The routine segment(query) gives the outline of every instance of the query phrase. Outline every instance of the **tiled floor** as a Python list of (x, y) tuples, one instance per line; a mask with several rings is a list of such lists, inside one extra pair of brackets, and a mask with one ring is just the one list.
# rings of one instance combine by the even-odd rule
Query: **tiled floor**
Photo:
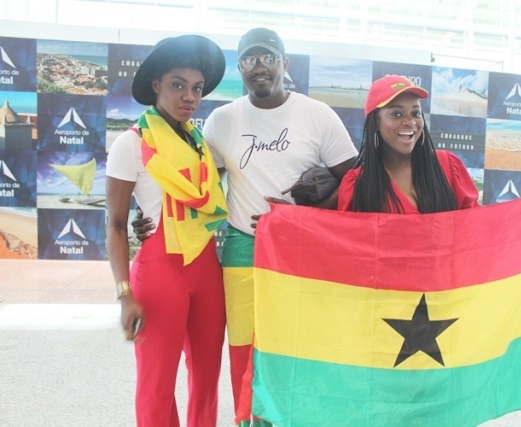
[[(114, 291), (114, 283), (109, 263), (105, 261), (0, 260), (0, 373), (0, 425), (8, 427), (57, 426), (81, 426), (125, 427), (133, 424), (132, 396), (134, 387), (132, 346), (123, 340), (119, 325), (119, 310)], [(229, 363), (225, 349), (220, 386), (219, 427), (232, 426), (233, 412), (228, 374)], [(516, 412), (486, 423), (480, 427), (521, 427), (521, 412)], [(186, 410), (185, 374), (182, 374), (177, 392), (182, 419)]]
[(113, 277), (108, 261), (65, 261), (43, 260), (0, 260), (0, 303), (16, 304), (27, 303), (49, 304), (53, 303), (84, 304), (95, 303), (99, 304), (108, 303), (116, 303)]
[[(132, 344), (124, 340), (119, 321), (119, 304), (115, 297), (114, 283), (109, 263), (104, 261), (0, 260), (0, 427), (71, 427), (129, 427), (134, 425), (133, 399), (135, 384), (134, 350)], [(218, 427), (229, 427), (233, 425), (233, 407), (229, 377), (228, 351), (224, 351), (220, 390)], [(181, 420), (185, 419), (187, 400), (186, 371), (181, 361), (176, 390), (176, 397)]]

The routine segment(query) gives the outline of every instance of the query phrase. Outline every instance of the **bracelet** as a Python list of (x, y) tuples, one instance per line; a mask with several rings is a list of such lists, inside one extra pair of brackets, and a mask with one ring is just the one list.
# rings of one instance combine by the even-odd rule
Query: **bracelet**
[(131, 294), (132, 292), (129, 281), (124, 280), (126, 281), (121, 281), (116, 284), (116, 293), (117, 299), (121, 299), (123, 297)]

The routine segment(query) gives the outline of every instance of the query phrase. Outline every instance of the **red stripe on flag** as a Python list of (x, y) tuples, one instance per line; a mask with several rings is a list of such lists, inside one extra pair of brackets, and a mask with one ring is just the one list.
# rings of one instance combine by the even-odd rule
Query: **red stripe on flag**
[[(255, 266), (291, 275), (371, 288), (422, 292), (454, 289), (493, 281), (521, 274), (521, 264), (515, 242), (521, 240), (521, 199), (510, 202), (471, 209), (434, 214), (405, 215), (341, 212), (289, 205), (272, 205), (272, 212), (261, 217), (256, 230), (255, 249)], [(336, 255), (330, 258), (322, 256), (320, 264), (316, 263), (317, 251), (326, 251)], [(480, 269), (481, 265), (495, 265), (494, 269)], [(273, 247), (281, 248), (274, 254)]]
[(189, 200), (184, 202), (186, 206), (188, 206), (195, 209), (199, 208), (203, 206), (208, 202), (209, 198), (209, 192), (206, 192), (203, 197), (199, 199)]
[[(185, 213), (184, 204), (178, 201), (176, 201), (176, 205), (177, 217), (179, 221), (181, 221), (185, 220)], [(179, 173), (184, 176), (187, 180), (191, 181), (191, 176), (190, 171), (187, 167), (186, 169), (179, 170)]]
[(143, 164), (146, 166), (148, 162), (157, 152), (156, 150), (148, 146), (144, 140), (142, 140), (141, 144), (142, 158)]
[(167, 216), (168, 218), (172, 218), (173, 216), (172, 202), (172, 198), (167, 192), (166, 197), (166, 204)]
[(183, 169), (179, 170), (179, 173), (185, 177), (188, 181), (191, 181), (191, 176), (190, 169), (186, 168), (187, 169)]
[(182, 221), (185, 220), (185, 212), (184, 205), (178, 201), (176, 200), (175, 202), (177, 218), (178, 221)]
[[(206, 192), (201, 199), (196, 199), (183, 201), (184, 205), (194, 209), (197, 209), (205, 205), (208, 201), (210, 196), (208, 192)], [(188, 169), (184, 169), (179, 171), (187, 180), (191, 181), (191, 177), (190, 170)], [(204, 172), (202, 168), (201, 170), (202, 175), (204, 173), (204, 180), (206, 180), (206, 168), (204, 168)], [(203, 180), (201, 177), (201, 182), (203, 182)]]
[(207, 182), (208, 176), (208, 171), (206, 163), (201, 162), (200, 165), (200, 182), (201, 184)]

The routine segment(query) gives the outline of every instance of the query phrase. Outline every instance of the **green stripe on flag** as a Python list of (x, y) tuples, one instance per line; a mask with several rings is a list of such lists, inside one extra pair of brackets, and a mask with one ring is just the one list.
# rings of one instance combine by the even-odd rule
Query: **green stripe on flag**
[(215, 231), (223, 224), (224, 220), (219, 220), (206, 224), (205, 225), (206, 229), (209, 231)]
[(269, 354), (254, 351), (253, 414), (280, 426), (289, 427), (312, 426), (375, 427), (475, 427), (484, 422), (521, 408), (521, 385), (516, 379), (521, 377), (521, 339), (516, 339), (502, 357), (479, 364), (462, 368), (427, 370), (405, 370), (381, 369), (342, 365)]
[(218, 206), (217, 205), (213, 214), (214, 215), (226, 215), (227, 213), (228, 212), (224, 209)]
[(228, 225), (223, 245), (222, 262), (222, 267), (253, 267), (253, 258), (254, 238), (253, 236), (240, 231), (233, 227)]

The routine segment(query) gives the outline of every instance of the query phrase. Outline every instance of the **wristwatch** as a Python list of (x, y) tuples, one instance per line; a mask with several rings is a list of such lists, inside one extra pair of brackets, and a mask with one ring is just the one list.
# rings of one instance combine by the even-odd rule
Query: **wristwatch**
[(116, 284), (116, 291), (117, 299), (119, 299), (132, 293), (132, 292), (129, 281), (124, 280), (126, 281), (121, 281)]

